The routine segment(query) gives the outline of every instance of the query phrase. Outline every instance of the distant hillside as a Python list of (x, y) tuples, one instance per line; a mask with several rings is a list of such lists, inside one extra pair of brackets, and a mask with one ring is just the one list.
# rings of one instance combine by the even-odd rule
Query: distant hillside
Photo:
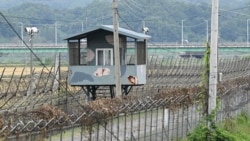
[[(148, 34), (153, 37), (149, 41), (156, 42), (169, 42), (177, 44), (181, 42), (183, 33), (183, 40), (187, 40), (190, 42), (204, 42), (210, 33), (211, 11), (211, 0), (159, 0), (155, 1), (149, 0), (118, 0), (119, 26), (133, 30), (138, 32), (142, 32), (142, 27), (143, 23), (150, 29)], [(9, 20), (20, 35), (21, 33), (20, 27), (33, 25), (39, 28), (39, 33), (36, 37), (36, 42), (47, 43), (51, 43), (55, 42), (55, 33), (57, 33), (56, 39), (60, 42), (64, 42), (64, 39), (68, 37), (82, 32), (97, 25), (104, 24), (112, 24), (112, 0), (74, 0), (74, 2), (69, 2), (69, 0), (10, 0), (7, 2), (1, 2), (1, 5), (14, 4), (19, 5), (14, 7), (0, 10)], [(228, 3), (222, 5), (225, 7), (220, 7), (219, 28), (220, 41), (233, 42), (246, 42), (246, 37), (247, 19), (250, 19), (250, 8), (246, 6), (249, 5), (250, 1), (242, 0), (236, 0), (232, 1), (220, 0)], [(11, 29), (5, 22), (3, 18), (0, 18), (0, 31), (0, 43), (19, 42), (18, 38)], [(24, 38), (27, 38), (27, 34), (24, 33)], [(89, 2), (87, 6), (83, 6)], [(23, 2), (21, 5), (17, 4)], [(64, 4), (62, 8), (61, 4)]]
[[(57, 9), (70, 9), (78, 7), (84, 7), (86, 6), (94, 0), (2, 0), (1, 2), (0, 9), (8, 9), (13, 7), (18, 6), (24, 3), (28, 2), (45, 4)], [(227, 8), (232, 8), (248, 4), (249, 6), (250, 2), (246, 0), (235, 0), (231, 1), (227, 0), (220, 0), (220, 7)], [(197, 4), (203, 4), (201, 3), (211, 4), (211, 0), (175, 0), (177, 1), (190, 3)], [(107, 2), (111, 2), (111, 0), (107, 0)], [(135, 0), (131, 0), (132, 1), (137, 1)], [(170, 0), (165, 0), (168, 1), (172, 1)], [(129, 2), (130, 0), (126, 0)], [(102, 0), (98, 0), (100, 1)], [(156, 2), (155, 0), (154, 2)]]
[[(247, 4), (250, 4), (250, 2), (247, 0), (230, 0), (232, 1), (228, 0), (220, 0), (219, 6), (223, 8), (233, 8)], [(196, 4), (194, 3), (202, 3), (211, 4), (212, 0), (177, 0), (179, 1), (183, 1), (192, 3)]]
[[(228, 5), (229, 4), (230, 5), (234, 4), (235, 6), (241, 3), (245, 3), (248, 1), (246, 0), (235, 0), (231, 1), (227, 0), (221, 0), (219, 1), (221, 6)], [(175, 0), (178, 1), (184, 2), (197, 3), (210, 3), (213, 1), (211, 0)]]
[(27, 2), (38, 3), (45, 4), (50, 6), (56, 9), (66, 9), (64, 8), (70, 9), (78, 7), (84, 7), (94, 0), (2, 0), (0, 5), (0, 9), (8, 9), (13, 7), (18, 6), (22, 4)]

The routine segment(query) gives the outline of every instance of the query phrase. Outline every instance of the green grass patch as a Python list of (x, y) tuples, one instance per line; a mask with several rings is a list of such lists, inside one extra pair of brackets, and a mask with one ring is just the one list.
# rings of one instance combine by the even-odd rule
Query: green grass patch
[(187, 138), (182, 140), (183, 141), (209, 141), (250, 141), (250, 118), (246, 112), (243, 112), (235, 118), (229, 118), (225, 120), (221, 123), (220, 124), (216, 124), (212, 122), (210, 127), (209, 129), (205, 122), (202, 122), (196, 126), (196, 127), (193, 131), (188, 134)]

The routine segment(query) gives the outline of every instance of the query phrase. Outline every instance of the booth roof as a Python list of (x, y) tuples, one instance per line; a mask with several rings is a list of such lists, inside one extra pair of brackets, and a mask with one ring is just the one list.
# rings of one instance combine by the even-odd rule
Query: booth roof
[[(113, 25), (103, 25), (99, 26), (93, 29), (87, 30), (87, 31), (77, 35), (70, 37), (69, 37), (64, 40), (76, 40), (81, 39), (87, 37), (88, 34), (92, 32), (94, 32), (98, 30), (104, 30), (108, 31), (113, 32)], [(147, 39), (151, 38), (151, 36), (141, 33), (136, 32), (134, 31), (119, 27), (118, 29), (118, 33), (121, 35), (122, 35), (132, 38), (141, 40), (143, 39)]]

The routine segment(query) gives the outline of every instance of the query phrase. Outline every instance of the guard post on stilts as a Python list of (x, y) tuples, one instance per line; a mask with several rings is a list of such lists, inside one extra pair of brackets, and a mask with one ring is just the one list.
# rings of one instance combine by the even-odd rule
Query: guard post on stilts
[[(95, 28), (89, 30), (81, 34), (77, 35), (67, 38), (68, 52), (69, 59), (68, 74), (68, 84), (72, 86), (80, 86), (85, 92), (87, 96), (88, 100), (95, 100), (99, 91), (104, 88), (110, 91), (111, 98), (115, 97), (115, 73), (114, 54), (113, 25), (102, 25)], [(118, 27), (119, 38), (121, 74), (121, 85), (123, 95), (128, 95), (132, 87), (146, 84), (146, 74), (147, 52), (147, 40), (151, 37), (145, 34), (136, 32), (123, 28)]]

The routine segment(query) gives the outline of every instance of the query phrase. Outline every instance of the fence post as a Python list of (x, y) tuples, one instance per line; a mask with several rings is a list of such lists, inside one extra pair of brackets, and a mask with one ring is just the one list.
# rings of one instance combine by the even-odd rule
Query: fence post
[(54, 69), (54, 78), (52, 90), (55, 91), (59, 89), (60, 87), (60, 53), (58, 53), (59, 54), (56, 54), (55, 58), (55, 62), (54, 66), (55, 64)]

